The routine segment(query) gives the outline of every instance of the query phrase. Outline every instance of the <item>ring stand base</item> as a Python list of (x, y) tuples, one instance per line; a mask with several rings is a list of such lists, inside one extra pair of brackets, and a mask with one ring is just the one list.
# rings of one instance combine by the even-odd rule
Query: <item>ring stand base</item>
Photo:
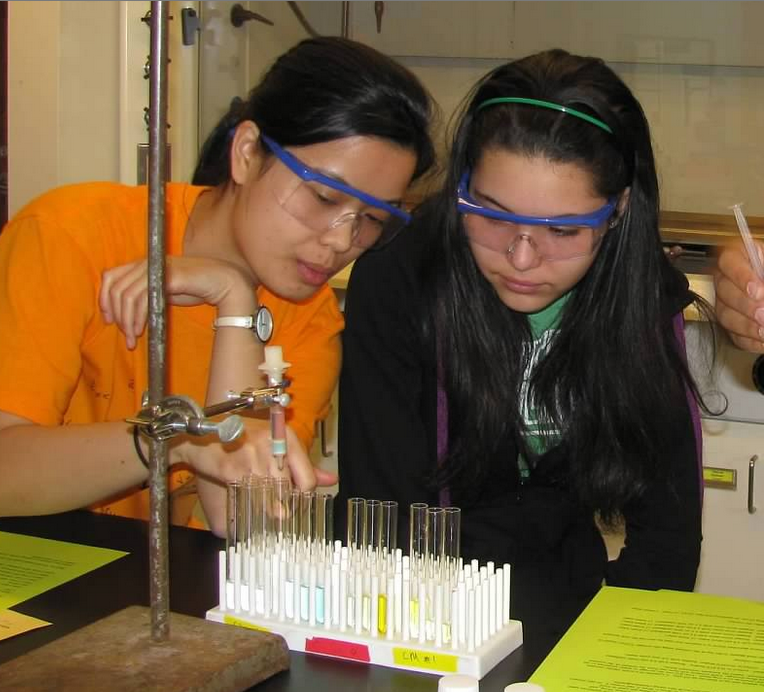
[(133, 692), (137, 690), (155, 690), (165, 692), (240, 692), (289, 667), (289, 651), (285, 641), (278, 635), (229, 627), (222, 627), (208, 620), (170, 613), (168, 641), (159, 643), (151, 641), (151, 609), (134, 605), (3, 664), (0, 676), (0, 690), (19, 692), (58, 692), (63, 691), (94, 692)]

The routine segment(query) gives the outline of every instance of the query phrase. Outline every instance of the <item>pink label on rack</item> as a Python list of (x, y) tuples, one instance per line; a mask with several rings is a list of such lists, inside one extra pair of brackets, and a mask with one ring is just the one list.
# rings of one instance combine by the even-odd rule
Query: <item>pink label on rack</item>
[(368, 646), (358, 643), (319, 637), (314, 637), (305, 640), (305, 651), (307, 652), (354, 660), (364, 662), (370, 662), (370, 658)]

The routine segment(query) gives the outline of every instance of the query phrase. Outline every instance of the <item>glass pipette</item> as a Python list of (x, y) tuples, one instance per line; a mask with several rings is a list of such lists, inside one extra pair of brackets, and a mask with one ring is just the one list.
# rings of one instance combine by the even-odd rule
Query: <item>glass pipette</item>
[(750, 232), (748, 225), (741, 208), (743, 203), (732, 204), (732, 209), (751, 265), (760, 280), (764, 281), (764, 267), (757, 247)]

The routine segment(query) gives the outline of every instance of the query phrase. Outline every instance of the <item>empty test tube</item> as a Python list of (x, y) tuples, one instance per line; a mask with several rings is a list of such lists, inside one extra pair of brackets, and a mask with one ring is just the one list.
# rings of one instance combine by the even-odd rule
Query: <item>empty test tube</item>
[(424, 503), (414, 503), (410, 505), (410, 517), (409, 553), (412, 571), (418, 570), (426, 555), (428, 542), (429, 524), (428, 505)]
[(288, 519), (290, 527), (289, 532), (291, 536), (292, 546), (292, 552), (296, 554), (299, 544), (301, 536), (301, 503), (302, 491), (293, 487), (289, 493), (289, 514)]
[(251, 515), (250, 527), (249, 527), (251, 549), (261, 549), (267, 545), (269, 536), (272, 530), (271, 507), (273, 500), (273, 489), (274, 485), (272, 477), (261, 477), (253, 480), (249, 485)]
[(444, 510), (444, 524), (443, 553), (444, 565), (449, 578), (453, 578), (456, 574), (459, 565), (460, 553), (460, 533), (461, 509), (457, 507), (446, 507)]
[(291, 540), (292, 536), (292, 519), (290, 515), (290, 495), (292, 488), (289, 478), (278, 477), (274, 479), (272, 492), (270, 500), (269, 514), (271, 518), (271, 528), (274, 540), (277, 545), (283, 544), (283, 542)]
[(428, 564), (428, 576), (439, 578), (444, 547), (445, 525), (445, 510), (441, 507), (429, 507), (427, 511), (428, 517), (427, 550), (426, 552)]
[(310, 548), (315, 537), (315, 505), (316, 495), (314, 491), (305, 491), (301, 493), (300, 508), (300, 540), (303, 547)]
[(381, 503), (380, 539), (379, 546), (384, 554), (391, 554), (396, 550), (397, 544), (397, 534), (398, 502), (387, 500)]
[(381, 502), (378, 500), (371, 499), (366, 501), (365, 524), (365, 544), (374, 551), (378, 550), (380, 546), (381, 530), (381, 517), (382, 513)]
[(366, 546), (366, 532), (365, 528), (366, 512), (366, 499), (355, 497), (348, 499), (347, 514), (347, 546), (351, 549), (358, 549)]
[(242, 483), (238, 481), (227, 483), (227, 496), (226, 515), (227, 523), (226, 544), (227, 566), (227, 580), (234, 581), (235, 559), (235, 554), (240, 545), (240, 537), (244, 535), (245, 515), (245, 509), (242, 505), (243, 498)]
[(325, 551), (330, 548), (333, 540), (333, 495), (326, 493), (317, 493), (315, 500), (315, 539), (318, 547)]

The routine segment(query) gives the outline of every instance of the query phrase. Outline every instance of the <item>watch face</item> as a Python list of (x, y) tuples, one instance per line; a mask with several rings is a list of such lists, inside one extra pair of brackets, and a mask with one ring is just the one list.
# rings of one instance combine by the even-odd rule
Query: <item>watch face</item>
[(255, 331), (259, 339), (265, 344), (271, 337), (273, 330), (273, 319), (271, 314), (267, 307), (263, 306), (258, 311), (255, 317)]

